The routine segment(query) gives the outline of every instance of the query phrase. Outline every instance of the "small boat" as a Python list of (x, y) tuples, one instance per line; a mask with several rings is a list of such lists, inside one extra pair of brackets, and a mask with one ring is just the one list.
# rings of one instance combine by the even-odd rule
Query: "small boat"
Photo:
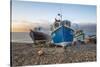
[(38, 42), (46, 42), (49, 38), (50, 36), (47, 34), (43, 32), (41, 32), (40, 28), (38, 28), (35, 30), (30, 29), (30, 33), (29, 34), (31, 38), (35, 43)]
[(68, 20), (62, 20), (62, 15), (60, 14), (56, 15), (60, 18), (55, 18), (55, 22), (51, 25), (51, 32), (52, 30), (51, 35), (52, 39), (52, 43), (56, 45), (65, 46), (71, 44), (73, 40), (74, 36), (74, 31), (71, 27), (71, 22)]

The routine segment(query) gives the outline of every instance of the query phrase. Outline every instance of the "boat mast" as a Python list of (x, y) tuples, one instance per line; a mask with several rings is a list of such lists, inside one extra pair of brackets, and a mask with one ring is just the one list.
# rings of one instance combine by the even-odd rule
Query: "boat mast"
[(58, 14), (58, 15), (61, 19), (62, 22), (62, 12), (60, 8)]

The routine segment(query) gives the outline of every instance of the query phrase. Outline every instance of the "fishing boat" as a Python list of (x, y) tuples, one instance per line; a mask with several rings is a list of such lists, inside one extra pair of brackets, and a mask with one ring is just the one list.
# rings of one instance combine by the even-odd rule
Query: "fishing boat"
[(41, 30), (44, 30), (40, 27), (36, 27), (34, 30), (30, 29), (30, 33), (29, 34), (34, 43), (36, 43), (43, 42), (43, 43), (47, 41), (48, 41), (48, 40), (50, 36), (48, 34), (44, 33), (45, 32)]
[(55, 19), (54, 23), (51, 25), (51, 35), (52, 41), (50, 42), (54, 43), (54, 45), (66, 46), (67, 45), (71, 44), (73, 40), (74, 36), (74, 31), (71, 27), (71, 22), (68, 20), (62, 20), (62, 15), (59, 13), (58, 13), (56, 18)]

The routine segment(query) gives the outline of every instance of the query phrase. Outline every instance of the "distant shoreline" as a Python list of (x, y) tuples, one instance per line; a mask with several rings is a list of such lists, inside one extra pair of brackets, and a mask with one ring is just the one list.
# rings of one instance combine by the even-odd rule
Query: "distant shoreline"
[(25, 45), (26, 44), (35, 44), (31, 42), (9, 42), (14, 45), (15, 44)]

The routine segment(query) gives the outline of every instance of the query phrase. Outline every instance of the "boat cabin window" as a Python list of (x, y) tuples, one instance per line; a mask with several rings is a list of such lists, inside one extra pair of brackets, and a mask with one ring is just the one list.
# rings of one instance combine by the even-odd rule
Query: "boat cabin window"
[(72, 22), (65, 20), (61, 23), (65, 26), (66, 26), (70, 27), (72, 25), (70, 23)]
[(56, 28), (59, 27), (59, 23), (54, 23), (54, 27)]

